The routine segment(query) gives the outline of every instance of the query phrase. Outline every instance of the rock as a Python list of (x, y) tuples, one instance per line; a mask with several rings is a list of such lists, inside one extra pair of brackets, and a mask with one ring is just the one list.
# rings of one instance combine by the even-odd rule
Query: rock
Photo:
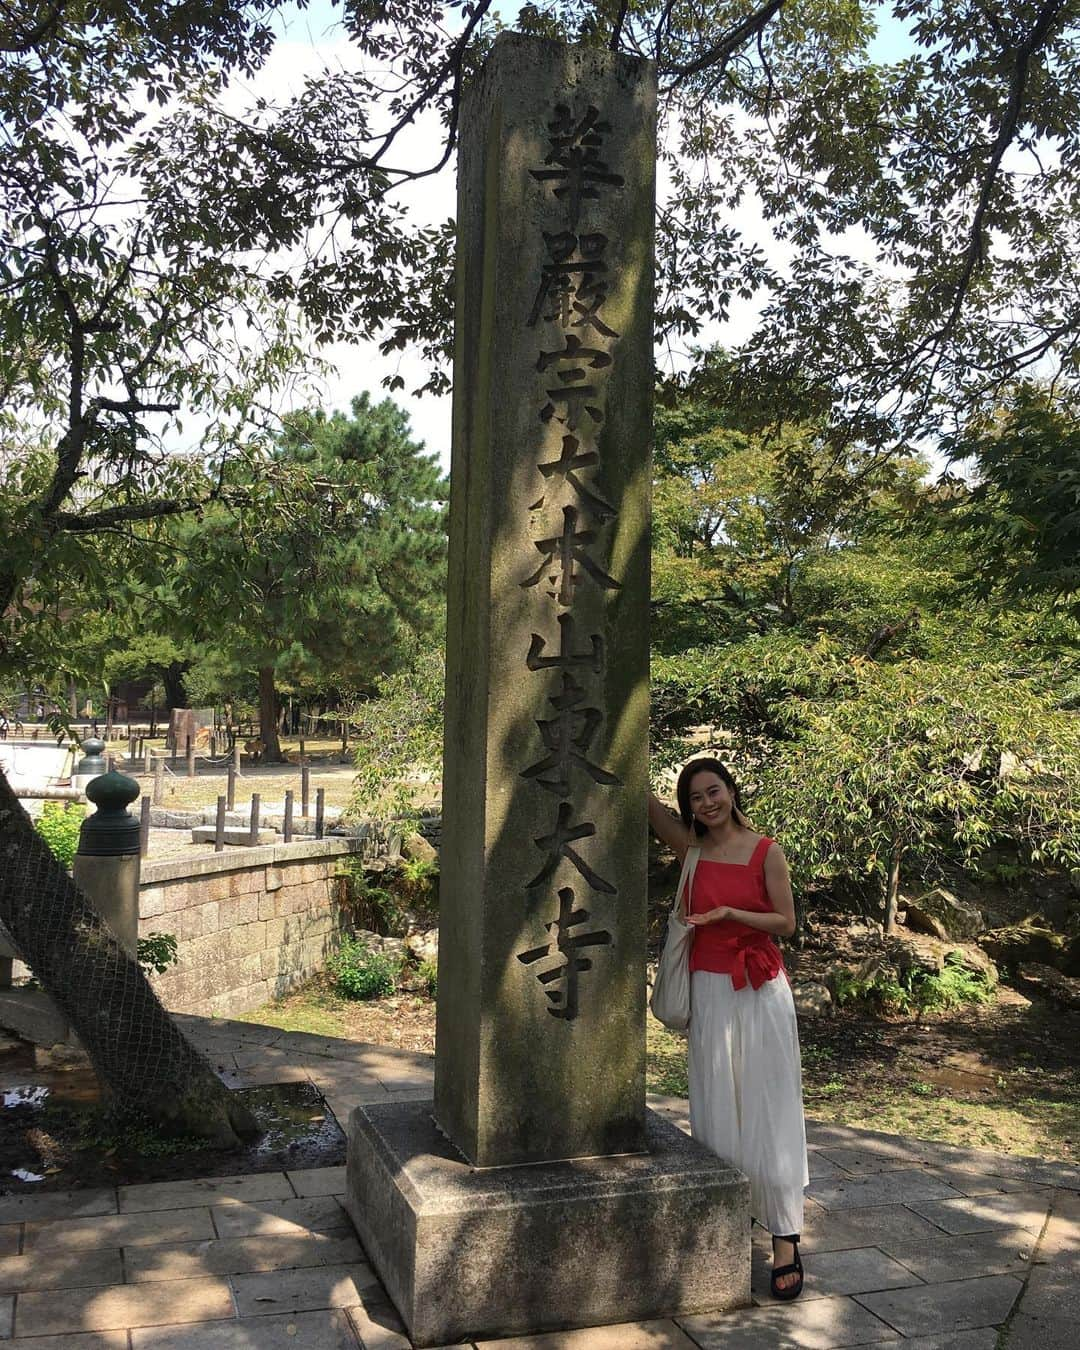
[(804, 982), (792, 984), (792, 993), (797, 1014), (801, 1016), (815, 1016), (833, 1013), (833, 1001), (830, 989), (822, 982)]
[(980, 947), (972, 944), (965, 944), (961, 946), (953, 946), (950, 953), (956, 953), (961, 956), (963, 964), (968, 968), (982, 974), (991, 987), (996, 987), (999, 980), (999, 974), (995, 964)]
[(978, 943), (983, 951), (997, 963), (1010, 968), (1032, 963), (1051, 966), (1056, 966), (1064, 957), (1065, 939), (1051, 929), (1024, 923), (993, 930), (979, 936)]
[(936, 937), (908, 932), (897, 932), (885, 938), (885, 948), (888, 956), (901, 972), (920, 971), (932, 975), (939, 974), (944, 967), (947, 944)]
[[(944, 938), (965, 939), (976, 937), (985, 927), (981, 913), (977, 908), (963, 901), (944, 888), (936, 888), (907, 902), (908, 925)], [(917, 916), (917, 922), (912, 921), (913, 915)]]
[(1052, 1002), (1058, 1006), (1071, 1011), (1080, 1011), (1080, 979), (1070, 977), (1053, 967), (1032, 962), (1019, 965), (1017, 973), (1024, 983), (1034, 987)]
[(34, 1051), (35, 1068), (41, 1070), (60, 1070), (65, 1071), (88, 1066), (90, 1062), (85, 1052), (76, 1041), (55, 1042), (51, 1047), (35, 1046)]
[(420, 860), (434, 864), (438, 862), (438, 853), (432, 844), (420, 833), (414, 832), (403, 841), (402, 850), (405, 857), (415, 860)]
[(427, 962), (437, 963), (439, 946), (439, 936), (437, 928), (419, 929), (410, 932), (404, 941), (408, 949), (418, 963)]
[(400, 938), (385, 936), (366, 930), (356, 934), (363, 939), (371, 950), (385, 954), (402, 964), (406, 960), (408, 952), (405, 940)]
[(1060, 970), (1066, 975), (1072, 977), (1080, 977), (1080, 935), (1077, 935), (1068, 940), (1059, 963)]
[(958, 959), (963, 966), (984, 977), (992, 987), (998, 983), (998, 972), (993, 962), (980, 947), (973, 944), (944, 941), (932, 936), (912, 933), (897, 933), (886, 939), (886, 948), (892, 961), (902, 973), (919, 972), (929, 975), (941, 974), (947, 958)]
[(921, 910), (915, 902), (910, 902), (905, 913), (904, 922), (907, 927), (914, 931), (930, 935), (940, 940), (947, 940), (949, 936), (948, 930), (942, 921), (931, 913)]

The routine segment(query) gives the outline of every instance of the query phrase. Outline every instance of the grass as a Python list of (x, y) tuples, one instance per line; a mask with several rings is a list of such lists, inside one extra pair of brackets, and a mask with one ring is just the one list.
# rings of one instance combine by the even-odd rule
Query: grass
[(848, 1084), (841, 1081), (838, 1093), (820, 1089), (806, 1094), (806, 1112), (817, 1120), (1013, 1154), (1074, 1162), (1078, 1154), (1074, 1144), (1080, 1137), (1080, 1100), (1057, 1102), (1032, 1097), (1013, 1103), (999, 1101), (981, 1102), (944, 1095), (931, 1085), (917, 1082), (876, 1090), (872, 1100), (848, 1090)]
[[(1038, 1068), (1005, 1072), (986, 1079), (986, 1087), (978, 1092), (944, 1088), (920, 1076), (921, 1066), (900, 1061), (888, 1082), (883, 1082), (879, 1066), (861, 1065), (848, 1060), (828, 1045), (814, 1044), (803, 1047), (804, 1095), (806, 1114), (816, 1120), (1013, 1154), (1073, 1162), (1080, 1158), (1080, 1087), (1049, 1086), (1039, 1093)], [(647, 1087), (650, 1092), (675, 1096), (687, 1095), (686, 1040), (650, 1019), (647, 1034)]]
[(250, 1012), (239, 1014), (235, 1020), (275, 1027), (285, 1031), (302, 1032), (334, 1037), (343, 1037), (349, 1035), (345, 1015), (347, 1008), (346, 1001), (320, 981), (315, 981), (286, 999), (272, 1002)]

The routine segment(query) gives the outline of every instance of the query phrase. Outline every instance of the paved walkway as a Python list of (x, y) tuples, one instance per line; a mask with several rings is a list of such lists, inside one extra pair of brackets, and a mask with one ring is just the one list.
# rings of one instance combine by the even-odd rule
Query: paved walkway
[[(487, 1350), (787, 1350), (892, 1344), (907, 1350), (1074, 1350), (1080, 1339), (1080, 1168), (826, 1125), (810, 1125), (811, 1181), (804, 1239), (808, 1278), (803, 1298), (791, 1305), (774, 1304), (768, 1296), (768, 1242), (754, 1239), (753, 1308), (717, 1317), (691, 1317), (473, 1344)], [(344, 1167), (37, 1195), (0, 1196), (0, 1339), (12, 1337), (32, 1350), (406, 1350), (410, 1345), (337, 1200), (344, 1188)], [(184, 1018), (185, 1028), (233, 1086), (311, 1078), (343, 1127), (354, 1104), (430, 1096), (433, 1064), (429, 1057), (249, 1024)], [(685, 1101), (653, 1098), (652, 1107), (685, 1124)]]

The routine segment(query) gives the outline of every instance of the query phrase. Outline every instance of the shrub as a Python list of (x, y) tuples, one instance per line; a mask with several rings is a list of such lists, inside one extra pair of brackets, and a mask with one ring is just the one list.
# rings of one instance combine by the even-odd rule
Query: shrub
[(343, 861), (337, 874), (342, 886), (341, 902), (346, 906), (355, 925), (385, 935), (397, 936), (404, 933), (406, 925), (405, 915), (395, 895), (388, 889), (371, 884), (365, 872), (363, 859), (351, 856)]
[(329, 957), (326, 963), (326, 971), (334, 987), (342, 996), (352, 999), (368, 999), (386, 996), (394, 992), (401, 968), (401, 962), (383, 952), (374, 951), (363, 938), (347, 937), (336, 952)]
[(918, 967), (899, 972), (886, 965), (879, 966), (865, 974), (841, 970), (834, 973), (831, 981), (834, 998), (839, 1006), (855, 1000), (893, 1012), (928, 1011), (947, 1009), (969, 1003), (987, 1003), (993, 996), (992, 986), (985, 975), (966, 966), (959, 951), (947, 953), (942, 971), (933, 973)]
[(70, 870), (78, 848), (81, 825), (85, 815), (85, 807), (78, 803), (46, 801), (43, 805), (42, 813), (35, 823), (35, 827), (62, 866)]
[(419, 965), (417, 972), (418, 978), (428, 995), (432, 998), (437, 997), (437, 982), (438, 978), (437, 961), (431, 960), (424, 960)]
[(165, 973), (170, 967), (178, 962), (177, 940), (174, 935), (153, 931), (145, 937), (137, 939), (137, 960), (144, 970), (152, 970), (159, 974)]

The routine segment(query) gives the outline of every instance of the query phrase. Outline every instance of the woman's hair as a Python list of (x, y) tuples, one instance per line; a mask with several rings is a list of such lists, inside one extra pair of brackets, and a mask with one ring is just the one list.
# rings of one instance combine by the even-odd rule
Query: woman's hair
[(707, 832), (706, 827), (694, 818), (689, 802), (691, 779), (700, 772), (711, 772), (720, 778), (728, 788), (733, 798), (733, 818), (737, 825), (745, 827), (747, 822), (742, 810), (738, 787), (731, 773), (723, 763), (713, 757), (702, 757), (690, 761), (681, 771), (677, 781), (676, 794), (681, 818), (688, 830), (692, 828), (697, 836), (704, 836)]

